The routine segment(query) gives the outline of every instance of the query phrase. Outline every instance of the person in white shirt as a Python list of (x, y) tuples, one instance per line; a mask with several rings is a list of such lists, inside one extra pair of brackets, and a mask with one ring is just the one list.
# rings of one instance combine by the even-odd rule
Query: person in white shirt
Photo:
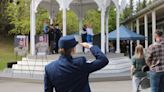
[(88, 25), (86, 29), (87, 33), (87, 41), (88, 43), (92, 43), (93, 39), (93, 34), (94, 36), (93, 30), (91, 25)]

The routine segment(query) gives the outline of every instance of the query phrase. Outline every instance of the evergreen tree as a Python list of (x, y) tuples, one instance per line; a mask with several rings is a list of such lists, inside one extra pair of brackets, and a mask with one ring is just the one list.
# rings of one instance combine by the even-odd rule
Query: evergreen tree
[(134, 0), (130, 0), (130, 8), (131, 16), (134, 10), (134, 6), (133, 8), (134, 4), (133, 6), (134, 2)]
[(8, 4), (6, 12), (7, 12), (7, 16), (9, 17), (10, 23), (12, 25), (14, 25), (14, 28), (8, 32), (11, 34), (27, 34), (29, 33), (30, 25), (30, 10), (29, 12), (30, 6), (30, 0), (17, 0), (19, 1)]
[(0, 3), (0, 34), (2, 34), (6, 35), (10, 27), (9, 28), (10, 24), (9, 26), (9, 20), (7, 15), (6, 17), (7, 12), (6, 14), (6, 9), (9, 2), (9, 0), (1, 0)]
[(145, 0), (143, 0), (143, 7), (144, 9), (147, 5), (147, 1)]

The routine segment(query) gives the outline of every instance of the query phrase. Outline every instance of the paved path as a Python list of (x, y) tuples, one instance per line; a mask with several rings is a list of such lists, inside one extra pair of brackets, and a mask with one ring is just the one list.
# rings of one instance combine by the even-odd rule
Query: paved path
[[(43, 84), (31, 83), (27, 83), (12, 81), (8, 81), (0, 80), (0, 92), (43, 92)], [(92, 92), (131, 92), (131, 81), (110, 81), (106, 82), (91, 82), (90, 84)], [(143, 92), (150, 92), (147, 90), (145, 91), (140, 91)]]

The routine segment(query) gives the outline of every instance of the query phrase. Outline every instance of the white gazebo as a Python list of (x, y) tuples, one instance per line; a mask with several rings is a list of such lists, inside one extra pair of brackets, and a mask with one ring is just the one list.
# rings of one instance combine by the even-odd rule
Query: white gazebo
[[(35, 43), (36, 25), (36, 17), (37, 9), (38, 7), (42, 7), (46, 9), (49, 13), (50, 23), (53, 23), (53, 19), (55, 14), (58, 10), (62, 11), (63, 15), (63, 36), (67, 35), (66, 34), (66, 11), (71, 9), (72, 10), (77, 14), (79, 21), (79, 32), (82, 28), (82, 24), (83, 25), (82, 21), (84, 17), (84, 15), (87, 10), (92, 8), (93, 9), (98, 8), (99, 11), (101, 11), (101, 49), (105, 54), (105, 48), (108, 52), (108, 35), (105, 36), (105, 31), (107, 35), (108, 33), (108, 13), (109, 9), (108, 7), (112, 4), (114, 4), (116, 7), (117, 16), (116, 21), (117, 21), (116, 23), (117, 31), (118, 29), (119, 27), (120, 9), (121, 10), (119, 6), (119, 0), (33, 0), (31, 1), (30, 18), (31, 22), (30, 35), (30, 44), (31, 54), (34, 55), (35, 55)], [(119, 53), (120, 53), (120, 46), (119, 31), (118, 31), (117, 32), (117, 43), (116, 52)], [(127, 0), (123, 0), (121, 1), (125, 1)]]

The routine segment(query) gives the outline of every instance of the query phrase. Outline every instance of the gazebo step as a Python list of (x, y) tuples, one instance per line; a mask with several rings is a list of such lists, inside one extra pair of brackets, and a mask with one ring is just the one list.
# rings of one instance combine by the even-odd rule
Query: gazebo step
[(22, 58), (22, 61), (26, 61), (29, 62), (27, 61), (39, 62), (50, 62), (51, 60), (51, 62), (55, 60), (49, 59), (34, 59), (26, 58)]
[(24, 71), (18, 70), (14, 70), (13, 73), (24, 74), (29, 74), (36, 75), (34, 74), (39, 75), (37, 74), (42, 75), (45, 73), (42, 71)]
[(123, 67), (125, 68), (115, 69), (104, 69), (94, 72), (97, 73), (108, 73), (106, 74), (111, 73), (118, 73), (125, 72), (130, 70), (130, 67)]
[(128, 67), (132, 66), (128, 63), (122, 63), (124, 64), (112, 65), (108, 64), (107, 66), (102, 69), (106, 69), (104, 70), (108, 69), (123, 69), (127, 67)]
[(44, 66), (25, 66), (13, 65), (12, 69), (15, 70), (28, 71), (44, 71)]
[(30, 66), (44, 66), (50, 63), (51, 62), (40, 62), (28, 61), (19, 61), (18, 60), (17, 65)]
[[(59, 56), (54, 56), (54, 60), (53, 59), (52, 60), (53, 56), (48, 56), (52, 58), (50, 59), (42, 59), (40, 56), (37, 60), (34, 55), (33, 57), (32, 57), (22, 58), (22, 61), (18, 61), (16, 65), (15, 63), (12, 68), (15, 74), (16, 73), (27, 73), (40, 74), (44, 74), (44, 69), (45, 65), (46, 65), (54, 61), (58, 59), (57, 57)], [(131, 60), (127, 57), (119, 57), (115, 58), (109, 58), (109, 64), (107, 66), (100, 70), (95, 72), (96, 74), (99, 73), (97, 74), (108, 73), (118, 73), (125, 72), (130, 70), (131, 62)], [(94, 62), (94, 58), (93, 58), (88, 59), (92, 62), (93, 60)], [(89, 56), (87, 57), (91, 57), (93, 56)]]
[[(110, 64), (105, 67), (101, 70), (100, 71), (100, 72), (113, 73), (117, 73), (127, 71), (131, 70), (130, 69), (130, 64), (128, 63), (123, 64), (125, 63), (117, 65), (110, 65)], [(18, 64), (17, 65), (13, 65), (13, 68), (11, 69), (15, 70), (28, 71), (44, 71), (44, 66), (33, 66), (35, 65), (31, 66), (27, 65), (22, 65), (22, 66)]]

